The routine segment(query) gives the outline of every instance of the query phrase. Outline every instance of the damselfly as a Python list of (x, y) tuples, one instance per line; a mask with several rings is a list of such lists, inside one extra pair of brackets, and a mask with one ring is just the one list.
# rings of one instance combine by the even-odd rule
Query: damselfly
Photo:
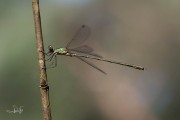
[(116, 64), (125, 66), (140, 70), (144, 70), (144, 68), (140, 66), (133, 65), (120, 62), (118, 62), (110, 60), (105, 59), (101, 56), (95, 53), (93, 53), (93, 49), (87, 45), (82, 45), (77, 47), (73, 47), (81, 44), (85, 41), (86, 41), (88, 37), (89, 37), (91, 32), (89, 27), (85, 25), (82, 25), (76, 33), (71, 41), (67, 44), (65, 48), (59, 48), (55, 49), (51, 46), (52, 45), (48, 46), (49, 51), (46, 53), (45, 54), (50, 57), (45, 61), (52, 61), (52, 64), (50, 65), (55, 65), (51, 67), (56, 67), (57, 65), (57, 55), (63, 55), (71, 57), (75, 57), (86, 63), (99, 71), (105, 74), (106, 74), (105, 72), (93, 64), (86, 60), (85, 60), (86, 58), (93, 59), (101, 61), (103, 61)]

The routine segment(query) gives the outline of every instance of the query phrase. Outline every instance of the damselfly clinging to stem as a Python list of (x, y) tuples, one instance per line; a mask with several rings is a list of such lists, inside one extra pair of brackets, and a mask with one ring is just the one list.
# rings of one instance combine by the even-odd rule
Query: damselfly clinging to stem
[(140, 70), (144, 70), (144, 68), (140, 66), (133, 65), (120, 62), (118, 62), (110, 60), (105, 59), (101, 56), (95, 53), (93, 53), (93, 49), (87, 45), (83, 45), (76, 47), (76, 45), (79, 45), (85, 41), (86, 41), (89, 36), (91, 32), (89, 27), (85, 25), (82, 25), (76, 33), (71, 41), (67, 44), (65, 48), (60, 48), (54, 49), (51, 45), (47, 48), (50, 50), (46, 53), (45, 54), (50, 57), (45, 61), (52, 61), (52, 65), (54, 64), (53, 68), (57, 66), (57, 55), (63, 55), (71, 57), (75, 57), (79, 59), (96, 69), (105, 74), (106, 74), (105, 72), (93, 64), (84, 59), (85, 58), (93, 59), (101, 61), (103, 61), (107, 62), (121, 65), (129, 67)]

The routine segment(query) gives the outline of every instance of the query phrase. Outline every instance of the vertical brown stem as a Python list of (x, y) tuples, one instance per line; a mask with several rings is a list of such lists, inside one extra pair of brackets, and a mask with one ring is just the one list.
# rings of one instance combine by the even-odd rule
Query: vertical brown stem
[(39, 65), (40, 75), (40, 91), (41, 95), (42, 105), (44, 120), (50, 120), (52, 119), (51, 116), (50, 104), (49, 97), (49, 89), (47, 79), (46, 69), (44, 68), (46, 68), (45, 63), (44, 49), (43, 42), (42, 32), (41, 23), (40, 13), (39, 4), (39, 0), (32, 0), (32, 5), (34, 17), (35, 29), (36, 38), (37, 42), (37, 49)]

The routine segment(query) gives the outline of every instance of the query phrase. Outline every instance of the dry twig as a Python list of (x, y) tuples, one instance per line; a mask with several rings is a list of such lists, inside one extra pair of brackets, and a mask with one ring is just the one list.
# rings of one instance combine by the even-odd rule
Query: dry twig
[(39, 6), (39, 0), (32, 0), (32, 5), (34, 17), (35, 29), (36, 38), (37, 42), (37, 49), (39, 65), (40, 73), (40, 88), (42, 104), (44, 120), (50, 120), (52, 119), (51, 116), (50, 104), (49, 97), (49, 89), (47, 79), (46, 69), (45, 62), (44, 50), (43, 41), (41, 25), (40, 11)]

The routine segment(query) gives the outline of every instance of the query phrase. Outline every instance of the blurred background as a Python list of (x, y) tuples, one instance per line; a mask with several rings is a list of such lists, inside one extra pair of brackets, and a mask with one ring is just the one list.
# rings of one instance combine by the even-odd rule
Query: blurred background
[[(145, 71), (141, 71), (126, 67), (92, 60), (88, 60), (105, 71), (108, 75), (105, 75), (81, 61), (77, 59), (64, 56), (58, 56), (58, 65), (56, 68), (47, 70), (50, 89), (50, 97), (52, 116), (54, 120), (180, 120), (180, 98), (179, 93), (180, 89), (179, 85), (180, 73), (180, 58), (177, 54), (180, 49), (180, 1), (178, 0), (100, 0), (46, 0), (40, 2), (42, 25), (45, 51), (48, 51), (47, 46), (51, 45), (56, 48), (65, 46), (72, 38), (80, 26), (84, 24), (91, 28), (91, 35), (85, 44), (87, 44), (93, 48), (95, 52), (106, 58), (122, 62), (139, 65), (145, 67)], [(0, 0), (0, 119), (7, 120), (35, 120), (43, 118), (42, 113), (41, 100), (39, 88), (39, 71), (37, 57), (33, 15), (32, 11), (31, 0), (27, 1), (20, 0), (12, 1)], [(22, 106), (23, 111), (21, 114), (17, 113), (8, 113), (7, 110), (13, 110), (13, 104), (18, 107)]]

